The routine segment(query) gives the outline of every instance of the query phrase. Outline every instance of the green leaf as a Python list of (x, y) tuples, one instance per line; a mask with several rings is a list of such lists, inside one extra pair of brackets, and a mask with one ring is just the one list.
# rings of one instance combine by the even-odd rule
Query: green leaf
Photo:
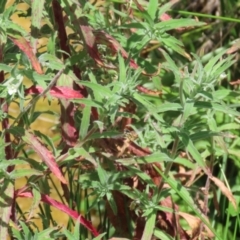
[(90, 153), (83, 148), (81, 147), (76, 146), (78, 147), (74, 147), (75, 154), (71, 155), (70, 154), (70, 159), (74, 159), (72, 158), (81, 156), (83, 157), (90, 162), (95, 166), (97, 166), (97, 164), (96, 160), (92, 157)]
[(22, 229), (25, 236), (26, 237), (31, 238), (32, 234), (30, 230), (30, 228), (28, 228), (28, 226), (24, 223), (26, 222), (20, 221), (19, 222), (20, 224)]
[(43, 13), (44, 5), (45, 0), (39, 0), (37, 1), (33, 1), (31, 4), (31, 10), (32, 14), (31, 19), (31, 43), (34, 48), (38, 47), (36, 46), (38, 39), (38, 34), (40, 31)]
[(154, 26), (154, 19), (149, 15), (147, 11), (144, 10), (144, 11), (139, 12), (138, 14), (140, 17), (145, 19), (148, 24), (149, 27), (153, 28)]
[(132, 172), (133, 173), (138, 176), (150, 186), (153, 186), (151, 187), (155, 186), (152, 179), (148, 174), (144, 172), (139, 169), (132, 166), (128, 166), (128, 168), (132, 176)]
[[(217, 124), (214, 118), (209, 113), (208, 119), (207, 117), (209, 129), (214, 132), (218, 132), (219, 131), (217, 125)], [(221, 148), (222, 149), (227, 153), (228, 152), (226, 144), (224, 141), (223, 137), (219, 136), (216, 136), (212, 138), (218, 143), (218, 144)]]
[(209, 139), (212, 137), (217, 136), (224, 136), (224, 134), (220, 132), (214, 132), (207, 130), (209, 131), (199, 131), (190, 135), (191, 140), (195, 142), (196, 141), (200, 140)]
[(38, 171), (34, 169), (16, 169), (18, 170), (14, 170), (10, 173), (9, 174), (10, 178), (12, 179), (16, 179), (29, 176), (29, 177), (35, 175), (35, 176), (39, 176), (43, 175), (43, 172)]
[[(103, 233), (98, 236), (92, 239), (95, 240), (100, 240), (108, 233), (105, 233), (107, 232)], [(116, 237), (115, 240), (118, 240)], [(121, 240), (124, 240), (122, 237)], [(119, 240), (120, 240), (120, 239), (119, 238)]]
[[(234, 56), (230, 56), (229, 58), (224, 61), (221, 62), (215, 66), (214, 66), (213, 70), (212, 70), (214, 74), (213, 75), (219, 79), (220, 82), (222, 80), (220, 75), (223, 73), (233, 65), (235, 61), (232, 61), (232, 60)], [(222, 65), (223, 66), (218, 66), (218, 65)]]
[(179, 138), (182, 142), (186, 148), (188, 152), (192, 155), (193, 159), (197, 162), (200, 167), (205, 168), (206, 166), (206, 165), (202, 158), (200, 154), (194, 145), (192, 141), (189, 137), (188, 135), (183, 132), (180, 132), (179, 134)]
[(151, 39), (148, 35), (149, 34), (144, 34), (144, 32), (142, 31), (138, 31), (138, 32), (133, 34), (128, 40), (128, 45), (132, 54), (139, 54), (140, 51), (149, 43)]
[(53, 240), (56, 238), (52, 237), (51, 238), (51, 234), (59, 228), (57, 227), (52, 227), (45, 229), (40, 232), (36, 233), (35, 235), (37, 239), (44, 239)]
[(43, 66), (47, 66), (49, 68), (53, 70), (60, 70), (64, 68), (64, 65), (62, 61), (55, 56), (48, 53), (43, 53), (45, 54), (41, 54), (39, 58), (40, 64), (41, 62)]
[(224, 50), (220, 52), (214, 57), (212, 57), (210, 61), (207, 61), (209, 62), (205, 65), (204, 70), (204, 71), (208, 73), (212, 72), (212, 70), (214, 66), (222, 57), (226, 52), (225, 48)]
[(188, 99), (187, 99), (184, 105), (183, 115), (182, 117), (181, 124), (185, 123), (185, 122), (189, 117), (190, 116), (193, 114), (194, 114), (194, 101), (192, 101)]
[(122, 58), (121, 54), (118, 54), (119, 68), (119, 81), (123, 83), (125, 83), (127, 79), (126, 78), (126, 69), (123, 57)]
[[(33, 215), (35, 210), (37, 210), (37, 208), (38, 208), (41, 201), (41, 194), (39, 190), (35, 185), (32, 190), (33, 195), (33, 199), (29, 213), (29, 217), (28, 215), (29, 219), (30, 219), (32, 215)], [(33, 185), (32, 183), (31, 185)]]
[(156, 110), (156, 106), (155, 109), (154, 113), (155, 112), (160, 113), (162, 112), (173, 111), (181, 111), (183, 110), (181, 105), (177, 103), (163, 103), (165, 104), (161, 104)]
[(62, 231), (64, 232), (62, 233), (66, 235), (65, 236), (68, 238), (66, 239), (72, 240), (76, 240), (71, 232), (64, 228)]
[(82, 116), (80, 130), (79, 135), (81, 139), (84, 139), (86, 136), (87, 135), (90, 124), (91, 108), (92, 107), (86, 106), (85, 106), (82, 112)]
[(178, 156), (175, 160), (174, 158), (174, 163), (176, 163), (186, 167), (190, 169), (194, 169), (195, 168), (195, 164), (193, 163), (188, 159), (183, 158), (179, 157)]
[(13, 68), (12, 67), (2, 63), (0, 63), (0, 70), (6, 72), (4, 73), (8, 73), (12, 72)]
[(108, 178), (109, 180), (107, 172), (101, 167), (100, 163), (98, 163), (97, 170), (98, 175), (100, 182), (103, 186), (107, 186), (108, 184)]
[(112, 193), (111, 192), (107, 192), (106, 196), (109, 204), (111, 208), (113, 211), (114, 215), (117, 215), (117, 206), (113, 197)]
[(87, 98), (83, 99), (77, 99), (71, 100), (71, 102), (76, 103), (83, 104), (88, 107), (95, 107), (101, 109), (103, 107), (101, 102), (98, 102), (92, 99), (88, 99)]
[[(5, 169), (10, 166), (17, 166), (22, 164), (26, 165), (27, 163), (27, 161), (18, 159), (11, 159), (11, 161), (7, 160), (4, 160), (4, 157), (1, 156), (0, 167), (0, 169)], [(5, 155), (5, 152), (4, 153)]]
[(155, 20), (156, 16), (156, 13), (158, 9), (158, 0), (150, 0), (148, 4), (148, 8), (147, 11), (149, 15), (151, 18), (151, 19)]
[(144, 96), (141, 95), (135, 92), (134, 94), (133, 92), (133, 98), (143, 105), (143, 107), (144, 105), (146, 109), (150, 111), (148, 112), (155, 112), (156, 110), (156, 106), (154, 105), (150, 102), (145, 99)]
[(152, 238), (153, 232), (155, 227), (156, 217), (156, 212), (154, 211), (152, 211), (150, 215), (147, 216), (147, 220), (144, 228), (143, 234), (141, 240), (151, 240)]
[(79, 216), (76, 222), (74, 229), (74, 235), (73, 233), (74, 239), (80, 239), (81, 237), (80, 236), (81, 232), (80, 225), (80, 218), (82, 217)]
[(162, 50), (161, 51), (161, 52), (166, 60), (169, 66), (167, 66), (174, 74), (178, 81), (180, 78), (180, 73), (179, 68), (178, 68), (173, 60), (166, 51)]
[(146, 29), (147, 25), (147, 23), (141, 22), (132, 22), (130, 23), (121, 25), (120, 28), (123, 29), (129, 29), (133, 28), (138, 29)]
[(0, 222), (0, 239), (8, 239), (9, 235), (8, 236), (8, 231), (10, 219), (10, 217), (12, 214), (12, 207), (14, 195), (14, 186), (13, 182), (7, 179), (3, 179), (5, 180), (1, 182), (0, 195), (0, 205), (1, 203), (0, 212), (0, 217), (1, 215)]
[(205, 23), (196, 21), (197, 20), (191, 19), (168, 19), (170, 20), (160, 22), (155, 24), (154, 27), (158, 29), (163, 29), (164, 31), (168, 31), (174, 29), (185, 27), (189, 27), (200, 26), (205, 25)]
[(5, 23), (7, 27), (7, 33), (10, 37), (17, 38), (24, 36), (27, 36), (28, 34), (23, 27), (20, 26), (22, 25), (17, 24), (12, 21), (6, 21), (6, 23)]
[(4, 12), (7, 1), (8, 0), (1, 0), (0, 9), (0, 14), (2, 14)]
[(163, 153), (154, 153), (150, 155), (149, 156), (132, 158), (117, 159), (116, 162), (119, 162), (125, 165), (140, 164), (148, 164), (158, 162), (170, 162), (174, 161), (174, 160), (170, 158), (167, 154)]
[(194, 107), (200, 108), (215, 109), (213, 110), (221, 112), (231, 115), (236, 116), (240, 116), (240, 112), (237, 111), (231, 108), (227, 105), (223, 104), (225, 103), (220, 104), (212, 102), (208, 102), (198, 101), (196, 103), (195, 101)]
[(164, 240), (176, 240), (174, 238), (169, 235), (165, 232), (163, 232), (163, 231), (156, 228), (155, 229), (153, 235), (159, 239)]
[(0, 169), (2, 169), (2, 166), (1, 165), (5, 162), (10, 162), (5, 160), (6, 159), (5, 148), (7, 145), (4, 141), (4, 137), (2, 136), (0, 136)]
[(176, 1), (169, 1), (169, 2), (159, 7), (159, 11), (156, 13), (158, 13), (158, 17), (156, 18), (159, 18), (165, 13), (169, 10), (170, 10), (174, 3), (175, 5)]
[(101, 85), (93, 82), (79, 81), (79, 84), (82, 85), (83, 85), (93, 90), (94, 95), (97, 101), (102, 101), (102, 100), (112, 96), (112, 92), (111, 91), (108, 87), (104, 86)]

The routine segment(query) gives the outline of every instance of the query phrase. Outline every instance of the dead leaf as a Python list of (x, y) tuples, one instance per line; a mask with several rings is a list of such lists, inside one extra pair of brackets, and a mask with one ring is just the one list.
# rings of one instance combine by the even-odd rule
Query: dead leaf
[(237, 80), (232, 82), (229, 82), (230, 85), (239, 85), (240, 83), (240, 79)]
[[(188, 223), (192, 231), (191, 235), (193, 236), (191, 237), (196, 237), (198, 235), (199, 227), (200, 229), (201, 220), (199, 218), (189, 214), (182, 212), (178, 212), (179, 216), (183, 217)], [(206, 225), (205, 228), (205, 229), (207, 233), (206, 233), (209, 238), (213, 238), (214, 236), (214, 235), (211, 231)], [(208, 220), (205, 216), (206, 221), (208, 221)]]
[(213, 176), (209, 176), (210, 179), (214, 182), (217, 187), (219, 187), (222, 192), (229, 200), (233, 205), (236, 210), (237, 210), (237, 206), (236, 201), (232, 193), (225, 185), (221, 180)]
[(239, 50), (240, 48), (240, 39), (238, 39), (232, 46), (232, 47), (228, 49), (226, 53), (229, 54), (231, 54)]

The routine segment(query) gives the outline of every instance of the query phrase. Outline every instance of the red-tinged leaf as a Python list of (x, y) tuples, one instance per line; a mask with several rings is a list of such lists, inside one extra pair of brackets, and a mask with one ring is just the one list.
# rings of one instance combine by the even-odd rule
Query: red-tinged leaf
[[(70, 146), (75, 146), (78, 139), (78, 132), (76, 128), (74, 117), (76, 109), (73, 103), (69, 102), (69, 100), (62, 99), (61, 102), (61, 112), (62, 112), (60, 120), (61, 122), (61, 130), (62, 140), (66, 145), (64, 146), (68, 148)], [(64, 151), (66, 151), (65, 147)]]
[(87, 48), (87, 51), (92, 58), (93, 58), (96, 63), (102, 66), (104, 65), (103, 61), (102, 61), (97, 48), (96, 44), (96, 40), (91, 27), (82, 19), (80, 19), (80, 29), (81, 33), (84, 43)]
[(23, 51), (26, 54), (30, 61), (34, 69), (38, 74), (42, 74), (44, 73), (39, 62), (37, 58), (34, 54), (32, 48), (30, 44), (25, 38), (21, 37), (17, 38), (9, 37), (13, 42), (15, 44), (19, 47), (19, 49)]
[[(123, 49), (120, 43), (114, 38), (112, 36), (101, 30), (102, 31), (95, 31), (94, 33), (96, 38), (96, 42), (100, 44), (104, 44), (108, 46), (110, 50), (111, 50), (115, 53), (117, 53), (119, 50), (122, 55), (124, 59), (128, 59), (129, 56), (127, 52)], [(137, 69), (139, 67), (132, 58), (131, 60), (130, 58), (130, 65), (133, 69)]]
[(64, 184), (67, 184), (67, 182), (62, 174), (62, 173), (57, 164), (53, 155), (40, 141), (35, 135), (27, 131), (25, 131), (25, 137), (22, 138), (35, 150), (35, 151), (41, 158), (49, 168), (54, 175)]
[(165, 13), (163, 13), (160, 17), (161, 22), (162, 21), (166, 21), (172, 19), (171, 16)]
[[(61, 130), (62, 142), (64, 145), (63, 149), (63, 153), (65, 153), (70, 146), (75, 146), (78, 139), (78, 130), (76, 129), (75, 118), (74, 119), (76, 109), (75, 106), (70, 100), (66, 99), (60, 99), (61, 105), (61, 115), (60, 119), (61, 125)], [(69, 88), (74, 89), (74, 85), (73, 78), (67, 75), (64, 75), (57, 83), (57, 87), (65, 87)]]
[[(49, 92), (51, 96), (61, 99), (75, 99), (84, 98), (84, 96), (78, 91), (74, 90), (71, 88), (64, 86), (59, 86), (57, 87), (52, 87), (50, 91)], [(39, 94), (43, 92), (45, 90), (40, 86), (33, 86), (25, 90), (25, 93), (28, 94)]]
[[(160, 16), (160, 20), (163, 21), (167, 21), (172, 19), (173, 18), (169, 15), (165, 13), (164, 13)], [(181, 32), (182, 30), (183, 32), (184, 28), (176, 28), (176, 30)]]
[(159, 96), (163, 93), (161, 91), (157, 91), (151, 90), (139, 85), (140, 86), (137, 86), (138, 91), (139, 91), (148, 95), (157, 96)]
[(228, 83), (231, 85), (239, 85), (240, 83), (240, 79), (238, 79), (238, 80), (230, 82)]
[(9, 225), (10, 217), (12, 213), (12, 206), (14, 194), (14, 186), (12, 182), (6, 179), (7, 180), (3, 180), (6, 181), (4, 185), (3, 183), (1, 187), (0, 202), (1, 206), (0, 215), (0, 238), (1, 240), (8, 239), (8, 229)]
[(138, 3), (138, 1), (137, 0), (133, 0), (137, 7), (139, 11), (144, 12), (145, 10), (143, 6), (142, 8), (142, 5)]
[(128, 147), (128, 148), (131, 152), (137, 156), (141, 156), (139, 157), (145, 156), (151, 154), (151, 151), (150, 150), (146, 148), (142, 148), (133, 142), (130, 142), (129, 146)]
[[(89, 230), (95, 237), (99, 235), (99, 234), (97, 231), (89, 221), (85, 219), (82, 215), (75, 211), (71, 209), (67, 206), (53, 199), (47, 195), (43, 194), (41, 194), (41, 201), (54, 207), (67, 214), (73, 218), (74, 219), (79, 220), (81, 224)], [(16, 191), (15, 194), (16, 197), (20, 197), (33, 198), (33, 194), (30, 192), (20, 192)]]

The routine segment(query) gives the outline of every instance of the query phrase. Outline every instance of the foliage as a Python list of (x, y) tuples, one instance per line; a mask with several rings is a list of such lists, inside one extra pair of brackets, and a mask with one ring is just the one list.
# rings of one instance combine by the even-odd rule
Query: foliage
[[(119, 239), (193, 239), (238, 239), (239, 225), (239, 139), (237, 134), (239, 129), (238, 90), (229, 86), (230, 70), (236, 73), (236, 54), (238, 43), (216, 49), (195, 49), (201, 43), (195, 38), (212, 26), (205, 18), (201, 21), (188, 17), (179, 17), (179, 13), (191, 13), (175, 10), (187, 1), (171, 1), (164, 4), (156, 0), (144, 1), (106, 1), (94, 4), (87, 1), (65, 0), (16, 1), (10, 6), (5, 0), (0, 7), (0, 42), (1, 120), (2, 126), (0, 147), (1, 207), (0, 237), (6, 240), (8, 236), (18, 239)], [(60, 111), (57, 137), (34, 130), (33, 124), (44, 114), (55, 115), (56, 111), (51, 104), (56, 97), (60, 105)], [(57, 217), (50, 210), (50, 206), (67, 214), (69, 219), (65, 226), (59, 226)], [(23, 28), (20, 23), (13, 20), (15, 16), (30, 21), (30, 29)], [(32, 200), (28, 210), (21, 209), (21, 201), (24, 197)], [(45, 110), (38, 110), (36, 106), (41, 98), (45, 98)], [(13, 186), (23, 177), (27, 182), (20, 189)], [(15, 104), (19, 110), (17, 116), (12, 115), (10, 109)], [(37, 225), (34, 216), (37, 212), (42, 226)], [(92, 224), (92, 218), (98, 218), (98, 223)], [(26, 85), (26, 79), (31, 79), (31, 86)], [(38, 155), (37, 160), (32, 157), (33, 152)], [(54, 189), (57, 196), (50, 195)]]

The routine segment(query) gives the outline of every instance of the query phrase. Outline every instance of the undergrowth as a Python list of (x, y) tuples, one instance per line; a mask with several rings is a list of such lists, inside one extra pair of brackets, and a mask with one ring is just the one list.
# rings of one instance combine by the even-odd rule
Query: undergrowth
[[(93, 4), (87, 1), (63, 0), (16, 1), (11, 6), (5, 0), (0, 7), (0, 43), (1, 121), (2, 125), (0, 170), (1, 186), (1, 211), (0, 238), (25, 239), (216, 239), (238, 239), (240, 226), (239, 215), (239, 168), (239, 94), (237, 76), (237, 52), (239, 45), (234, 30), (222, 39), (222, 44), (215, 48), (206, 44), (207, 34), (216, 40), (218, 35), (211, 32), (217, 26), (224, 29), (224, 15), (213, 21), (217, 7), (206, 13), (197, 14), (198, 8), (192, 3), (186, 11), (179, 10), (189, 1), (161, 3), (155, 0), (145, 1), (100, 1)], [(43, 114), (57, 115), (50, 103), (57, 98), (60, 105), (59, 123), (54, 137), (34, 129), (33, 124)], [(63, 226), (58, 224), (58, 220), (51, 210), (51, 206), (69, 215), (69, 221)], [(30, 20), (29, 32), (11, 18), (16, 14), (21, 18)], [(28, 210), (22, 210), (20, 202), (25, 198), (33, 199)], [(43, 97), (46, 104), (44, 110), (37, 110), (36, 105)], [(9, 108), (13, 103), (19, 110), (17, 116), (11, 115)], [(24, 177), (27, 183), (21, 188), (15, 188), (16, 182)], [(25, 85), (25, 79), (31, 79), (31, 86)], [(28, 7), (26, 11), (21, 10), (21, 3)], [(41, 224), (37, 225), (34, 218), (39, 218)], [(57, 199), (50, 194), (54, 189)], [(233, 22), (234, 14), (227, 20)], [(39, 159), (32, 158), (34, 152)], [(46, 44), (40, 44), (45, 37)], [(93, 218), (98, 219), (93, 225)]]

